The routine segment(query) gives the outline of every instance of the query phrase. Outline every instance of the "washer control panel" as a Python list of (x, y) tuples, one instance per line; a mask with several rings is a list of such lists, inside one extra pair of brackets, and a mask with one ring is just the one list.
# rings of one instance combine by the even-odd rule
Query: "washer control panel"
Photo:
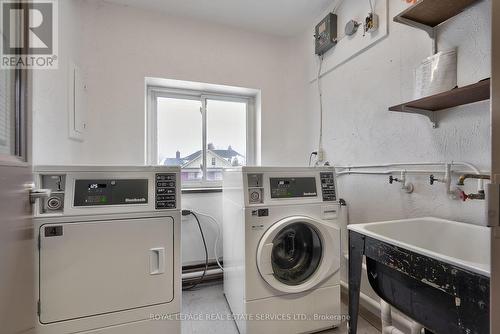
[(157, 210), (168, 209), (175, 209), (177, 201), (176, 196), (176, 173), (156, 173), (155, 196), (155, 207)]
[(323, 198), (323, 201), (336, 201), (336, 195), (335, 182), (334, 173), (332, 172), (320, 172), (321, 186)]
[[(325, 166), (323, 167), (248, 167), (248, 172), (243, 169), (244, 200), (246, 204), (251, 205), (271, 204), (276, 205), (305, 203), (309, 204), (316, 203), (328, 203), (337, 202), (338, 198), (335, 169), (331, 166)], [(229, 188), (232, 192), (234, 188)]]

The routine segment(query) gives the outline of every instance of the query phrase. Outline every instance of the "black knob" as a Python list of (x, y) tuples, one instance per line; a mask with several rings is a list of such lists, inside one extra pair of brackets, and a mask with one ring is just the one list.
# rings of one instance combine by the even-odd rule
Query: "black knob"
[(389, 177), (389, 183), (392, 184), (394, 183), (392, 182), (399, 182), (399, 179), (392, 176), (392, 175), (390, 176)]
[(435, 175), (430, 175), (430, 185), (433, 185), (436, 180), (437, 179), (433, 176)]

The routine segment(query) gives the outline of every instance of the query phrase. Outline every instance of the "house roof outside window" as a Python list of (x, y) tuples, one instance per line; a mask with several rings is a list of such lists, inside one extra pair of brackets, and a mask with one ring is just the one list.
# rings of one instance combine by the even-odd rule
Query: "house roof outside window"
[[(210, 143), (208, 146), (207, 155), (207, 159), (211, 159), (215, 158), (216, 164), (209, 167), (214, 168), (218, 168), (236, 166), (245, 165), (246, 161), (245, 157), (235, 150), (230, 146), (226, 149), (215, 149), (214, 145)], [(184, 157), (181, 157), (181, 153), (177, 150), (175, 158), (166, 158), (162, 160), (160, 164), (163, 165), (174, 166), (172, 165), (180, 166), (183, 168), (200, 168), (202, 160), (202, 150), (199, 150)]]

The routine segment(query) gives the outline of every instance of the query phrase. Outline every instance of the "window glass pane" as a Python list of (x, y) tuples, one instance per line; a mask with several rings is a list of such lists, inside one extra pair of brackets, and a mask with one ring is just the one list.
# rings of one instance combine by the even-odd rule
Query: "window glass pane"
[(201, 105), (201, 101), (183, 99), (167, 98), (161, 97), (157, 99), (158, 153), (158, 163), (161, 165), (178, 165), (182, 166), (182, 171), (181, 176), (183, 181), (197, 181), (202, 179), (202, 170), (201, 166), (202, 160), (202, 119), (200, 111)]
[(15, 124), (15, 72), (12, 70), (0, 70), (0, 154), (11, 155), (15, 155), (15, 132), (14, 128)]
[(246, 164), (246, 119), (247, 103), (239, 102), (212, 100), (207, 100), (207, 181), (222, 180), (222, 169), (233, 166), (242, 166)]

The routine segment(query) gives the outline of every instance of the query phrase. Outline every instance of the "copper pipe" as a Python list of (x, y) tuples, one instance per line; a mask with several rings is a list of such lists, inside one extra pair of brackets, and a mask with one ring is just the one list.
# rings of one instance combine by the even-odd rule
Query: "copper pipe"
[(459, 177), (457, 185), (462, 186), (464, 185), (464, 181), (467, 179), (476, 179), (489, 180), (492, 178), (488, 175), (482, 174), (464, 174)]

